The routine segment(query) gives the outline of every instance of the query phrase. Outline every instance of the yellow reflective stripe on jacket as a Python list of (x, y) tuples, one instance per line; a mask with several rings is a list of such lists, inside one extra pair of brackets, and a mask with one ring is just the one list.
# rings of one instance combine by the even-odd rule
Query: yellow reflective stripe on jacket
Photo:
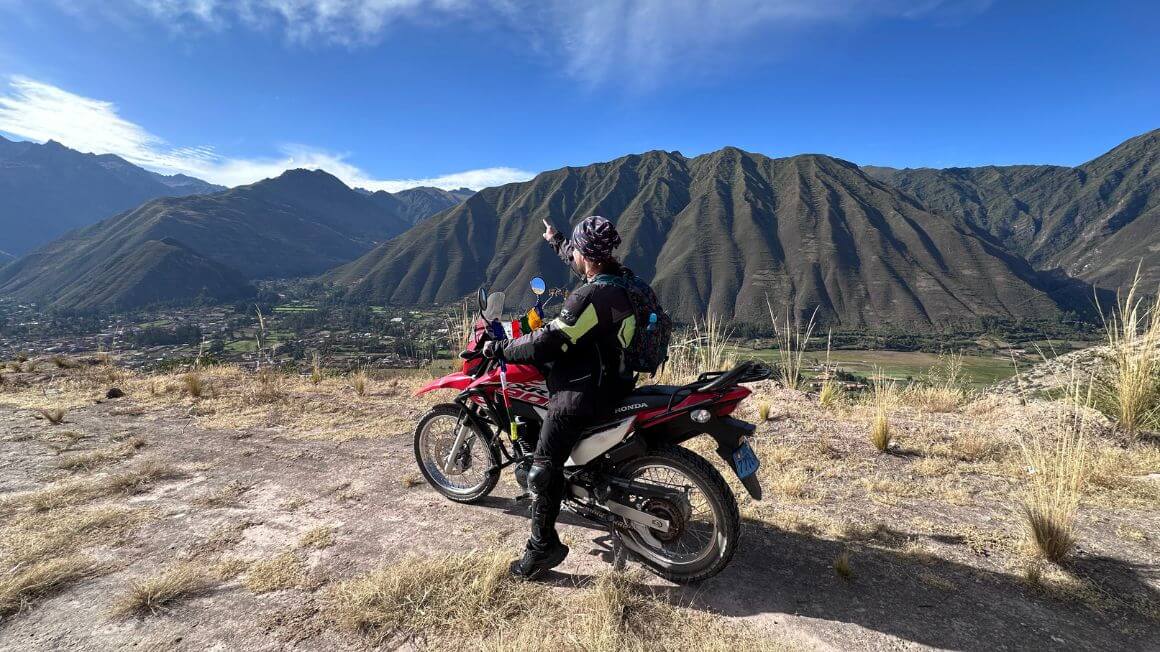
[(629, 315), (621, 324), (618, 335), (620, 343), (623, 348), (628, 348), (632, 340), (635, 330), (636, 321), (634, 315)]
[(554, 329), (563, 332), (572, 343), (576, 342), (587, 333), (597, 326), (599, 319), (594, 305), (588, 304), (585, 309), (577, 319), (575, 324), (570, 325), (557, 318), (552, 323)]

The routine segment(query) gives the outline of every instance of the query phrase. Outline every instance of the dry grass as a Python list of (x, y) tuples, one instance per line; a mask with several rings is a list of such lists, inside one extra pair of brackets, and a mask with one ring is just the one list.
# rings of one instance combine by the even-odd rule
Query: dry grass
[(923, 477), (941, 477), (955, 472), (956, 465), (951, 461), (944, 458), (934, 457), (925, 457), (913, 463), (912, 469), (916, 475)]
[(251, 562), (247, 570), (244, 585), (254, 593), (263, 593), (302, 586), (306, 580), (306, 568), (293, 552), (284, 552), (272, 558)]
[(334, 538), (332, 529), (325, 526), (320, 526), (311, 529), (303, 535), (299, 541), (300, 547), (307, 547), (321, 550), (329, 547), (334, 544)]
[(409, 558), (336, 586), (326, 598), (325, 612), (343, 628), (363, 633), (375, 645), (395, 647), (409, 643), (421, 648), (502, 649), (567, 649), (600, 651), (778, 649), (772, 642), (755, 638), (744, 625), (724, 623), (721, 619), (690, 612), (663, 601), (629, 575), (604, 574), (584, 587), (560, 593), (543, 584), (514, 581), (506, 574), (511, 555), (489, 552), (430, 558)]
[(421, 485), (425, 482), (419, 474), (411, 473), (402, 478), (401, 481), (404, 487), (409, 489)]
[(161, 575), (141, 580), (132, 580), (129, 590), (117, 599), (113, 608), (113, 615), (121, 617), (155, 615), (168, 613), (175, 602), (204, 592), (211, 586), (210, 580), (201, 567), (190, 564), (181, 564), (170, 569)]
[(245, 572), (250, 567), (251, 561), (234, 557), (230, 557), (220, 560), (211, 570), (212, 574), (218, 579), (222, 581), (228, 581), (233, 579)]
[(890, 420), (890, 411), (893, 404), (894, 382), (887, 380), (882, 372), (878, 371), (873, 378), (873, 390), (871, 396), (872, 405), (874, 410), (870, 431), (870, 442), (880, 452), (886, 452), (893, 438), (891, 433)]
[(66, 412), (65, 408), (49, 408), (47, 409), (39, 409), (38, 414), (55, 426), (64, 423)]
[(808, 486), (809, 476), (802, 468), (793, 468), (776, 476), (771, 487), (775, 494), (784, 499), (797, 500), (807, 499), (810, 495)]
[(1052, 562), (1061, 563), (1070, 555), (1075, 543), (1074, 526), (1085, 475), (1087, 416), (1086, 406), (1090, 404), (1090, 388), (1085, 396), (1077, 382), (1072, 388), (1070, 400), (1058, 402), (1057, 413), (1050, 432), (1041, 437), (1022, 438), (1020, 442), (1028, 472), (1028, 490), (1023, 506), (1031, 542), (1042, 557)]
[(208, 385), (204, 377), (201, 372), (194, 371), (184, 374), (181, 378), (182, 389), (187, 396), (194, 398), (201, 398), (208, 393)]
[(963, 355), (961, 351), (940, 355), (940, 363), (930, 368), (919, 382), (907, 388), (904, 392), (906, 403), (926, 412), (946, 413), (958, 411), (961, 406), (969, 400), (969, 396), (963, 384), (962, 370), (963, 364)]
[(770, 404), (767, 402), (761, 402), (758, 406), (758, 420), (761, 422), (765, 422), (769, 420), (771, 408)]
[(735, 362), (732, 355), (732, 330), (726, 321), (710, 312), (703, 320), (695, 320), (692, 328), (674, 337), (668, 352), (669, 357), (663, 368), (657, 373), (656, 383), (682, 384), (694, 380), (700, 373), (731, 368)]
[(81, 548), (115, 540), (141, 521), (143, 516), (140, 512), (120, 507), (105, 507), (90, 509), (72, 509), (55, 511), (50, 513), (25, 513), (8, 518), (0, 532), (0, 566), (22, 566), (44, 562), (63, 555), (73, 553)]
[(59, 369), (72, 369), (77, 367), (78, 363), (74, 360), (68, 357), (60, 355), (56, 355), (51, 358), (51, 362)]
[(311, 369), (310, 380), (312, 384), (316, 386), (320, 384), (324, 377), (321, 362), (321, 358), (318, 351), (313, 351), (311, 359)]
[(27, 608), (33, 600), (53, 593), (72, 583), (101, 573), (104, 567), (90, 558), (79, 555), (69, 555), (35, 563), (27, 566), (17, 566), (0, 571), (0, 615), (6, 615), (18, 612)]
[(1124, 431), (1136, 435), (1142, 428), (1153, 427), (1160, 423), (1160, 290), (1150, 307), (1139, 291), (1139, 271), (1124, 298), (1118, 301), (1111, 314), (1104, 319), (1105, 332), (1109, 350), (1107, 370), (1097, 376), (1097, 405), (1104, 413), (1113, 418)]
[(772, 324), (778, 341), (778, 378), (784, 387), (795, 390), (801, 389), (803, 381), (804, 355), (815, 325), (816, 308), (804, 327), (798, 319), (792, 319), (787, 306), (784, 322), (775, 314), (772, 305), (767, 301), (767, 306)]
[(818, 394), (819, 403), (822, 407), (831, 408), (840, 404), (845, 400), (846, 394), (844, 387), (837, 380), (830, 378), (826, 378), (822, 383)]
[(959, 461), (968, 462), (996, 461), (1005, 458), (1010, 451), (1010, 446), (1005, 442), (996, 440), (979, 431), (967, 430), (958, 434), (950, 443), (946, 452), (948, 456)]
[(465, 350), (472, 337), (477, 313), (468, 302), (464, 302), (460, 308), (452, 313), (447, 317), (447, 340), (448, 350), (453, 356), (459, 352)]
[(833, 567), (836, 574), (841, 578), (848, 581), (853, 579), (854, 575), (850, 561), (850, 553), (847, 551), (842, 551), (835, 559), (833, 563)]
[(192, 501), (195, 506), (209, 509), (235, 507), (240, 506), (241, 498), (251, 487), (237, 480), (233, 480), (218, 489), (196, 498)]
[(83, 453), (78, 453), (61, 457), (56, 463), (57, 468), (73, 471), (82, 470), (89, 471), (106, 465), (123, 461), (133, 456), (138, 450), (146, 445), (145, 441), (137, 437), (132, 437), (119, 444)]
[(176, 477), (181, 473), (172, 467), (149, 460), (130, 470), (102, 477), (94, 477), (54, 483), (42, 489), (7, 497), (0, 504), (0, 511), (22, 508), (34, 512), (41, 512), (79, 504), (114, 495), (129, 495), (143, 492), (149, 489), (156, 481)]
[(363, 369), (358, 369), (351, 377), (352, 386), (356, 394), (361, 397), (366, 395), (369, 378), (367, 372)]

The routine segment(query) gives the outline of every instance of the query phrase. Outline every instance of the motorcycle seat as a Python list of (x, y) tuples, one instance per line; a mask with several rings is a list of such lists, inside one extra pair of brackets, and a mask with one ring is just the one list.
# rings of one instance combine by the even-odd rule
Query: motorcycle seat
[(672, 394), (680, 387), (672, 385), (651, 385), (637, 388), (631, 393), (616, 404), (613, 410), (613, 420), (622, 418), (642, 410), (667, 406), (671, 400)]

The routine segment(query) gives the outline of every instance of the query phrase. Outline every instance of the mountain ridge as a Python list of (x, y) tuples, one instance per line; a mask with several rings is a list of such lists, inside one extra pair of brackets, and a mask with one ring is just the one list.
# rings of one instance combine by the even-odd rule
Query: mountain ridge
[(1042, 165), (986, 166), (971, 168), (896, 168), (866, 166), (867, 173), (912, 195), (933, 210), (963, 219), (990, 233), (1041, 270), (1058, 268), (1070, 275), (1112, 289), (1130, 283), (1139, 264), (1145, 288), (1160, 284), (1160, 187), (1160, 128), (1131, 138), (1103, 154), (1076, 167)]
[[(400, 218), (383, 210), (327, 172), (296, 169), (274, 178), (212, 194), (156, 199), (95, 224), (72, 231), (0, 269), (0, 292), (26, 300), (44, 300), (63, 308), (134, 307), (141, 301), (158, 295), (152, 276), (163, 279), (172, 288), (171, 299), (194, 298), (203, 286), (194, 280), (178, 284), (171, 270), (184, 269), (191, 274), (206, 273), (213, 298), (224, 299), (243, 294), (249, 280), (278, 277), (309, 276), (353, 259), (410, 226)], [(154, 270), (153, 275), (141, 273), (133, 264)], [(104, 284), (116, 288), (115, 292), (103, 292)]]
[(0, 136), (0, 249), (18, 256), (67, 232), (132, 208), (157, 197), (197, 194), (220, 191), (225, 188), (183, 175), (166, 176), (145, 170), (115, 155), (81, 153), (52, 140), (42, 144), (26, 141), (13, 141)]
[[(696, 157), (655, 150), (586, 166), (545, 171), (530, 181), (481, 190), (462, 204), (434, 216), (364, 256), (323, 276), (343, 289), (351, 300), (400, 304), (451, 302), (483, 284), (521, 296), (528, 278), (538, 273), (556, 285), (568, 284), (567, 275), (540, 238), (542, 218), (561, 228), (589, 214), (602, 214), (615, 220), (624, 242), (619, 251), (628, 265), (651, 281), (675, 317), (689, 322), (709, 311), (743, 321), (769, 320), (765, 298), (800, 318), (816, 307), (829, 322), (857, 327), (899, 320), (928, 325), (959, 317), (1004, 316), (1057, 314), (1074, 307), (1076, 287), (1036, 273), (1024, 261), (946, 218), (931, 214), (916, 200), (865, 174), (856, 164), (822, 155), (802, 155), (777, 159), (730, 147)], [(964, 274), (952, 274), (935, 240), (968, 263)]]

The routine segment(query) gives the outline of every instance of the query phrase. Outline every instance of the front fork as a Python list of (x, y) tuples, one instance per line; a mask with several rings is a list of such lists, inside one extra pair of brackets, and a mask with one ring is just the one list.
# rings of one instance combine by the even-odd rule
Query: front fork
[(471, 430), (466, 421), (465, 415), (461, 414), (458, 420), (456, 430), (456, 437), (446, 459), (443, 463), (442, 473), (449, 475), (454, 472), (462, 469), (456, 467), (463, 465), (460, 461), (462, 449)]

